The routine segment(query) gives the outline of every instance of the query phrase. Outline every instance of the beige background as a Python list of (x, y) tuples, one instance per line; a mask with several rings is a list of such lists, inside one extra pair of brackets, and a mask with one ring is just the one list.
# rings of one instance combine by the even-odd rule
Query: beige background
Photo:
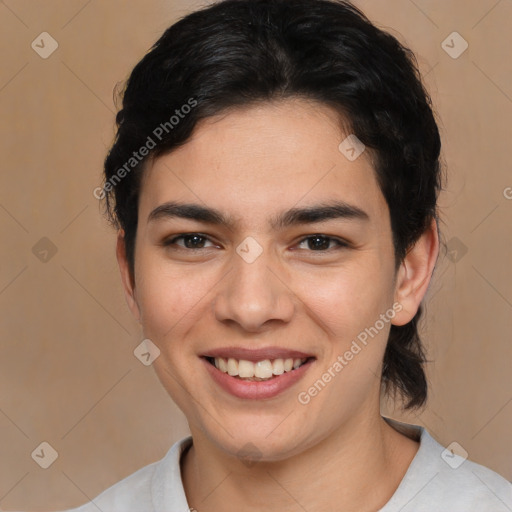
[[(0, 217), (1, 240), (0, 297), (0, 507), (6, 510), (51, 510), (79, 505), (142, 466), (161, 458), (173, 442), (187, 433), (186, 420), (161, 387), (151, 368), (143, 366), (132, 354), (142, 337), (124, 302), (114, 255), (114, 234), (103, 219), (92, 191), (100, 183), (103, 158), (113, 136), (114, 107), (111, 92), (171, 22), (201, 3), (192, 1), (50, 0), (46, 1), (6, 0), (0, 3), (0, 34), (2, 62), (0, 69), (1, 154)], [(510, 439), (512, 412), (512, 342), (512, 301), (511, 244), (512, 184), (510, 157), (512, 98), (512, 62), (511, 58), (512, 4), (509, 0), (364, 0), (357, 2), (375, 23), (387, 28), (415, 50), (439, 114), (449, 183), (441, 199), (443, 222), (441, 228), (450, 253), (440, 258), (434, 282), (430, 288), (424, 332), (429, 351), (430, 404), (422, 414), (405, 417), (409, 421), (425, 425), (441, 443), (459, 442), (475, 460), (512, 479), (512, 449)], [(45, 440), (58, 451), (58, 459), (46, 471), (35, 463), (30, 454)], [(48, 59), (42, 59), (30, 45), (43, 30), (50, 33), (60, 46)], [(458, 59), (451, 58), (440, 45), (455, 30), (470, 44)], [(40, 238), (49, 238), (58, 252), (43, 254), (49, 245)]]

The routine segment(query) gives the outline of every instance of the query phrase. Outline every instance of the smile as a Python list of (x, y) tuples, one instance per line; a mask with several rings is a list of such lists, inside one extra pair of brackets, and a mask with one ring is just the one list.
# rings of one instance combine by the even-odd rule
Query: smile
[(216, 385), (229, 394), (238, 398), (255, 400), (270, 399), (281, 394), (303, 378), (308, 370), (316, 360), (316, 357), (306, 353), (281, 348), (273, 347), (262, 349), (248, 349), (244, 347), (229, 348), (213, 350), (204, 354), (200, 357), (208, 373)]
[(207, 358), (207, 360), (222, 372), (239, 379), (253, 382), (270, 380), (286, 372), (290, 372), (297, 369), (307, 362), (309, 358), (280, 358), (272, 360), (266, 359), (260, 361), (254, 362), (242, 359), (217, 357), (215, 358)]

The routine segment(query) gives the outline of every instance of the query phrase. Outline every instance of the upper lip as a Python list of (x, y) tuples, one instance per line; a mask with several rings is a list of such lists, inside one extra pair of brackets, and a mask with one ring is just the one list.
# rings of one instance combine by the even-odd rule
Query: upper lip
[(268, 359), (269, 360), (294, 358), (310, 358), (315, 357), (311, 354), (305, 353), (300, 351), (287, 349), (279, 347), (268, 347), (255, 349), (251, 349), (244, 347), (227, 347), (221, 348), (213, 349), (203, 353), (201, 357), (215, 358), (219, 357), (256, 362)]

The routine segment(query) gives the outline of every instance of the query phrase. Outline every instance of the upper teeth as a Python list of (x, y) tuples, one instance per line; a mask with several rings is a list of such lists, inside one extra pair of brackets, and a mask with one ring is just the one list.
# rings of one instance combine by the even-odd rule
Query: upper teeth
[(218, 357), (214, 359), (215, 366), (222, 372), (227, 373), (231, 376), (238, 376), (244, 378), (250, 378), (254, 377), (261, 378), (269, 378), (273, 375), (279, 375), (297, 368), (307, 361), (307, 358), (302, 359), (298, 358), (276, 359), (272, 361), (268, 359), (254, 363), (246, 360), (239, 360), (232, 358), (227, 358)]

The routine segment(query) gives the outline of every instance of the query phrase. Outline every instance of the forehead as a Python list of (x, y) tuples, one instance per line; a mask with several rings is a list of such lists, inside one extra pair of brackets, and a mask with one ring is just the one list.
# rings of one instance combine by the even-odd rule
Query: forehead
[(340, 200), (366, 211), (370, 217), (381, 217), (387, 206), (377, 183), (370, 153), (367, 149), (356, 159), (349, 159), (339, 146), (350, 133), (342, 129), (339, 116), (334, 110), (320, 103), (298, 99), (273, 102), (232, 110), (198, 124), (191, 138), (181, 147), (156, 159), (145, 172), (140, 195), (139, 213), (142, 223), (154, 208), (168, 201), (182, 201), (200, 203), (213, 207), (247, 224), (269, 221), (277, 213), (292, 207), (304, 207), (322, 202)]

